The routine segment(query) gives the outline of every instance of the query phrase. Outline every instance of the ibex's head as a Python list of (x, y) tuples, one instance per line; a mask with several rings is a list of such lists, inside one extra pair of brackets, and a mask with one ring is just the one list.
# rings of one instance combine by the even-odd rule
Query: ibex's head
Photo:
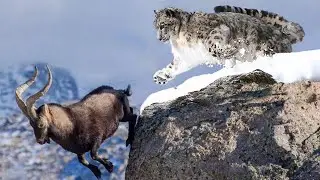
[(51, 71), (48, 66), (46, 66), (48, 71), (48, 81), (46, 85), (39, 91), (33, 95), (32, 95), (24, 102), (22, 98), (22, 93), (27, 89), (34, 83), (36, 78), (38, 74), (38, 70), (36, 66), (35, 67), (35, 71), (33, 75), (29, 80), (17, 87), (15, 92), (16, 94), (16, 100), (17, 104), (23, 113), (29, 120), (31, 126), (32, 126), (36, 140), (39, 144), (49, 143), (50, 141), (49, 137), (48, 136), (48, 131), (50, 119), (50, 113), (48, 105), (46, 104), (43, 105), (37, 109), (36, 109), (35, 105), (34, 105), (37, 100), (46, 94), (50, 87), (52, 83), (52, 76)]

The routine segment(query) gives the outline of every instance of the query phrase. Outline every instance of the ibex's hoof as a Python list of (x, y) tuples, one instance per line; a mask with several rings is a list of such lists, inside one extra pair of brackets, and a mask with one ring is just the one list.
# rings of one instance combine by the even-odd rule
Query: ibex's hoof
[(101, 172), (98, 167), (90, 164), (89, 166), (88, 166), (90, 170), (94, 173), (95, 177), (100, 180), (101, 178)]
[(95, 174), (95, 177), (99, 180), (101, 180), (101, 172), (97, 173), (99, 174)]
[(108, 161), (108, 159), (107, 158), (103, 158), (104, 164), (103, 164), (108, 172), (111, 173), (113, 172), (114, 167), (112, 163), (113, 162)]
[(129, 144), (130, 145), (132, 146), (133, 140), (131, 139), (127, 139), (126, 142), (126, 146), (127, 148)]
[(108, 162), (107, 166), (106, 164), (106, 168), (110, 174), (111, 173), (112, 173), (114, 168), (113, 164), (109, 161)]

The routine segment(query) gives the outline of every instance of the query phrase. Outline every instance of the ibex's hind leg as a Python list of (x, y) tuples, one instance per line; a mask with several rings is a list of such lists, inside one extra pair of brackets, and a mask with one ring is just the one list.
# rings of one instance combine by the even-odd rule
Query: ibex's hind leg
[(129, 126), (128, 132), (128, 136), (126, 142), (126, 146), (130, 145), (129, 144), (133, 145), (132, 144), (134, 140), (135, 132), (135, 128), (137, 116), (136, 114), (133, 114), (133, 109), (134, 108), (130, 107), (130, 114), (127, 114), (124, 118), (119, 121), (122, 122), (128, 122)]
[(131, 146), (134, 140), (135, 132), (135, 128), (137, 115), (133, 114), (135, 115), (131, 115), (128, 121), (130, 122), (128, 122), (129, 124), (128, 137), (126, 141), (126, 145), (127, 147), (130, 143)]
[(97, 152), (100, 145), (100, 143), (96, 143), (93, 147), (90, 153), (90, 154), (92, 158), (92, 159), (97, 161), (104, 165), (104, 166), (108, 171), (109, 173), (113, 172), (113, 167), (114, 167), (112, 163), (113, 162), (108, 161), (108, 159), (107, 158), (103, 158), (98, 155), (98, 152)]
[(78, 154), (77, 156), (80, 163), (82, 164), (91, 170), (93, 174), (98, 178), (96, 179), (101, 179), (101, 172), (98, 167), (92, 164), (91, 164), (85, 159), (84, 154)]

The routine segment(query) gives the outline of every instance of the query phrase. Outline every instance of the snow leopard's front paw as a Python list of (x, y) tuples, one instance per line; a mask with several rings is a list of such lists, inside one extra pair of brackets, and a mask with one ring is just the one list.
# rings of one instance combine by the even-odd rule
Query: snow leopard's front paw
[(164, 69), (165, 70), (160, 70), (156, 72), (153, 76), (153, 79), (155, 83), (160, 84), (165, 84), (169, 81), (173, 79), (173, 77)]

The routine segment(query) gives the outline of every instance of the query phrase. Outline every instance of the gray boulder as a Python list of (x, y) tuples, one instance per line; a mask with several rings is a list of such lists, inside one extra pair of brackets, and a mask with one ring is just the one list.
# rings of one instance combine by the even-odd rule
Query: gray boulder
[(251, 73), (221, 78), (200, 91), (194, 92), (170, 102), (149, 105), (142, 113), (137, 124), (135, 141), (130, 153), (125, 177), (129, 180), (134, 179), (144, 180), (157, 179), (212, 179), (216, 180), (235, 179), (275, 179), (279, 180), (286, 179), (302, 179), (307, 180), (320, 179), (320, 108), (319, 104), (320, 82), (301, 82), (288, 84), (278, 83), (268, 74), (257, 69)]

